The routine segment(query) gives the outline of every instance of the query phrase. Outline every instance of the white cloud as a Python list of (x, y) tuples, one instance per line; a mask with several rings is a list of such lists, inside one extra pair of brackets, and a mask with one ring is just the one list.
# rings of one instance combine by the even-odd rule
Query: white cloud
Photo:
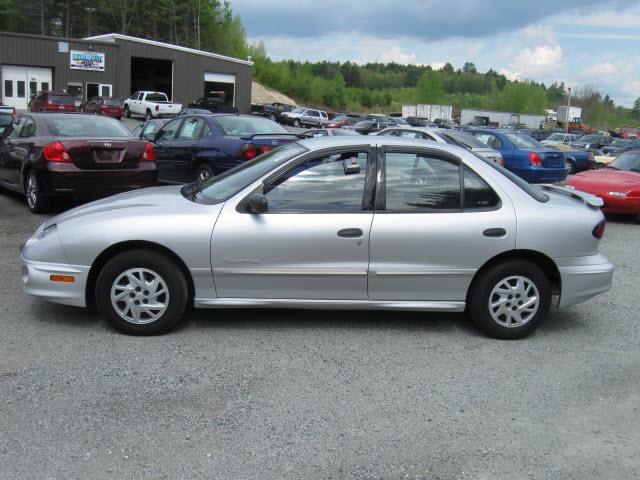
[(510, 65), (499, 71), (511, 80), (522, 80), (546, 74), (552, 72), (558, 68), (562, 59), (562, 48), (558, 45), (549, 45), (545, 44), (532, 48), (526, 48), (521, 51)]
[(571, 16), (566, 18), (562, 18), (561, 22), (566, 24), (597, 27), (603, 27), (620, 29), (622, 28), (637, 29), (640, 24), (640, 5), (637, 4), (623, 10), (618, 10), (610, 8), (606, 10), (598, 10), (586, 15), (578, 16)]
[(414, 64), (416, 61), (416, 52), (405, 53), (399, 46), (395, 46), (390, 49), (384, 52), (380, 56), (380, 60), (387, 63), (394, 62), (400, 64)]
[(604, 62), (591, 65), (583, 70), (583, 75), (590, 77), (597, 77), (601, 79), (605, 78), (606, 79), (617, 75), (620, 71), (619, 67), (610, 62)]

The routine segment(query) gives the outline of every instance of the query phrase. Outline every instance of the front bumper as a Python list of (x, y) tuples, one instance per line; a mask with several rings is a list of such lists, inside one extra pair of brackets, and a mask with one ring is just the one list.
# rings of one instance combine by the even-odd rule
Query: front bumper
[(617, 214), (640, 214), (640, 197), (622, 197), (606, 195), (602, 197), (604, 204), (602, 208), (603, 212)]
[[(62, 304), (82, 307), (86, 307), (86, 287), (90, 266), (82, 266), (30, 261), (21, 256), (22, 266), (22, 291), (30, 295), (52, 302)], [(58, 282), (50, 280), (52, 275), (74, 276), (75, 281), (72, 283)]]
[(576, 257), (554, 258), (555, 263), (558, 267), (561, 279), (561, 294), (558, 307), (564, 307), (583, 302), (596, 295), (611, 290), (614, 266), (603, 254), (599, 253), (595, 255)]

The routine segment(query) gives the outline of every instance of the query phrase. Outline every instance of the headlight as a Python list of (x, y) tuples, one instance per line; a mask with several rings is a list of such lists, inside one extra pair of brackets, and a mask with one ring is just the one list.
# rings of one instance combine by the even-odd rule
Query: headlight
[(624, 192), (618, 192), (614, 191), (612, 192), (608, 192), (609, 197), (610, 196), (619, 197), (626, 197), (626, 193)]

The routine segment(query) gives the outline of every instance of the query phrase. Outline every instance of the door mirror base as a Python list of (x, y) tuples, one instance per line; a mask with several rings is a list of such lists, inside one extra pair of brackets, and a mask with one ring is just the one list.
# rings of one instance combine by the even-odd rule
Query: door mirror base
[(247, 205), (249, 212), (256, 214), (266, 213), (268, 210), (268, 203), (267, 199), (265, 195), (261, 193), (253, 193), (248, 199)]

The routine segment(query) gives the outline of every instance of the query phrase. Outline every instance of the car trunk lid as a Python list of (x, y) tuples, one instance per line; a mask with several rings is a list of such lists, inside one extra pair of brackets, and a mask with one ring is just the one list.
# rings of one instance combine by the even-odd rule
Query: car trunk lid
[(146, 142), (134, 140), (112, 139), (68, 139), (60, 138), (59, 140), (65, 148), (73, 163), (79, 168), (85, 170), (136, 169), (144, 152)]

